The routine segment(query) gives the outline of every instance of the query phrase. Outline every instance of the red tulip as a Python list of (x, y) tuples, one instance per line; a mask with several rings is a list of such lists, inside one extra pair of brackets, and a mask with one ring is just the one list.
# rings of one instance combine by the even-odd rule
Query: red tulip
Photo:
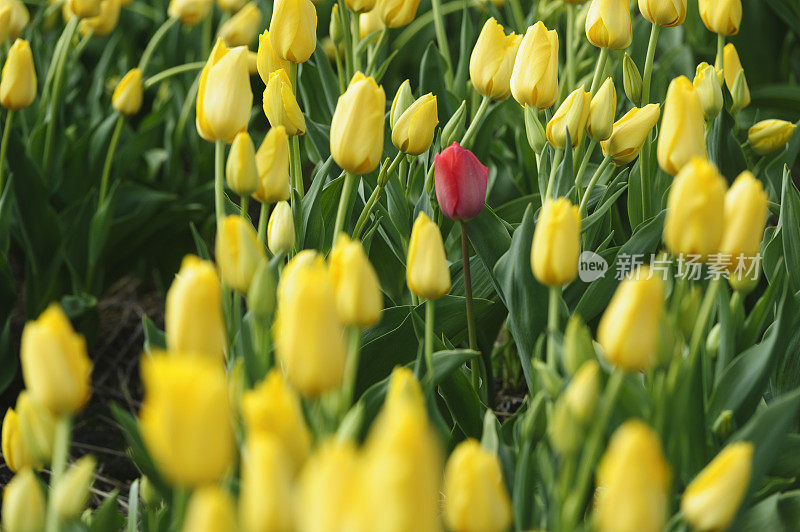
[(434, 159), (436, 196), (440, 207), (444, 215), (453, 220), (464, 221), (476, 217), (481, 211), (485, 201), (488, 177), (488, 168), (481, 163), (471, 151), (455, 142), (441, 153), (436, 155)]

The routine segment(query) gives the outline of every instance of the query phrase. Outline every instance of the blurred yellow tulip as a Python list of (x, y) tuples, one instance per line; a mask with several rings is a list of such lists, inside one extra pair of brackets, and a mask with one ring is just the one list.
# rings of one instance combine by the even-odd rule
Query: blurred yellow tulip
[(2, 451), (4, 462), (13, 473), (17, 473), (26, 468), (37, 468), (40, 464), (28, 451), (25, 445), (22, 432), (19, 423), (19, 418), (14, 409), (9, 407), (6, 411), (2, 424)]
[(101, 0), (65, 0), (72, 14), (80, 18), (89, 18), (99, 16), (101, 9)]
[(533, 274), (539, 282), (548, 286), (559, 286), (569, 283), (578, 275), (578, 259), (580, 252), (580, 228), (581, 224), (578, 207), (573, 205), (568, 199), (563, 197), (555, 200), (546, 200), (542, 208), (535, 228), (531, 250), (531, 265)]
[(260, 182), (257, 169), (255, 148), (252, 140), (250, 136), (247, 132), (240, 132), (235, 137), (226, 161), (225, 174), (228, 187), (238, 195), (244, 197), (248, 197), (252, 194), (259, 188)]
[(752, 126), (748, 131), (748, 140), (752, 149), (760, 155), (766, 155), (777, 151), (785, 146), (792, 138), (797, 127), (796, 125), (788, 121), (773, 119), (761, 121)]
[(664, 106), (663, 118), (660, 129), (657, 150), (658, 161), (661, 168), (670, 175), (676, 175), (686, 163), (695, 157), (706, 158), (705, 125), (703, 108), (699, 95), (690, 81), (684, 75), (672, 80), (668, 89)]
[(277, 56), (285, 60), (297, 63), (302, 63), (308, 60), (313, 53), (316, 47), (317, 14), (314, 4), (309, 0), (275, 0), (269, 30), (270, 41)]
[(30, 468), (25, 468), (15, 475), (3, 489), (2, 512), (2, 527), (4, 531), (13, 532), (40, 532), (45, 530), (45, 516), (46, 506), (45, 497), (40, 480)]
[(137, 114), (141, 107), (143, 98), (142, 71), (138, 68), (133, 68), (122, 79), (116, 87), (112, 96), (112, 107), (119, 113), (126, 116)]
[(219, 30), (219, 35), (227, 45), (232, 47), (239, 46), (249, 46), (255, 39), (261, 26), (262, 14), (256, 3), (251, 1), (249, 2), (224, 23)]
[(414, 20), (420, 0), (382, 0), (376, 4), (375, 10), (386, 27), (390, 28), (396, 28), (408, 25)]
[(252, 196), (262, 203), (273, 203), (290, 199), (289, 166), (290, 156), (288, 138), (285, 127), (279, 125), (269, 130), (256, 153), (256, 166), (259, 178), (259, 187)]
[[(736, 109), (740, 110), (748, 106), (751, 102), (751, 98), (748, 84), (736, 48), (731, 42), (725, 45), (723, 52), (724, 60), (724, 77), (726, 85), (731, 93), (734, 100), (733, 104)], [(740, 74), (743, 79), (741, 90), (741, 95), (737, 94), (736, 85), (736, 81)]]
[(573, 377), (563, 394), (564, 399), (570, 410), (577, 420), (585, 426), (591, 422), (594, 413), (600, 390), (600, 367), (596, 360), (591, 359), (583, 363)]
[(450, 291), (451, 281), (446, 255), (441, 234), (438, 227), (424, 212), (420, 212), (413, 226), (409, 244), (406, 268), (406, 278), (409, 289), (418, 296), (427, 299), (438, 299), (444, 296)]
[(30, 465), (35, 468), (51, 463), (55, 441), (56, 429), (56, 419), (50, 411), (43, 405), (38, 403), (32, 399), (27, 391), (23, 390), (17, 397), (16, 408), (18, 429), (27, 456), (31, 461)]
[(214, 486), (205, 486), (193, 492), (189, 501), (183, 523), (183, 532), (238, 532), (237, 517), (233, 499), (229, 493), (221, 488)]
[(88, 504), (90, 489), (93, 484), (96, 466), (96, 459), (90, 455), (85, 455), (76, 461), (64, 474), (58, 481), (51, 495), (51, 501), (60, 520), (64, 522), (76, 519), (80, 516)]
[(0, 13), (6, 12), (5, 37), (12, 41), (16, 40), (27, 25), (30, 18), (29, 11), (21, 0), (0, 0)]
[(761, 183), (750, 171), (744, 171), (739, 175), (725, 195), (724, 206), (724, 227), (722, 239), (719, 248), (719, 254), (730, 257), (733, 267), (739, 259), (746, 260), (753, 260), (759, 254), (768, 214), (768, 196)]
[(268, 246), (273, 255), (279, 254), (288, 255), (294, 247), (296, 238), (293, 215), (290, 205), (285, 201), (279, 201), (275, 206), (269, 218), (267, 230), (267, 240)]
[(249, 221), (238, 215), (228, 215), (222, 220), (216, 240), (216, 258), (221, 277), (224, 283), (241, 292), (246, 294), (253, 276), (260, 262), (265, 256), (263, 245), (258, 241), (256, 233)]
[(365, 328), (373, 325), (379, 321), (383, 307), (383, 298), (378, 277), (376, 272), (365, 253), (360, 241), (350, 239), (345, 233), (341, 233), (338, 237), (330, 256), (330, 270), (335, 292), (337, 314), (343, 324)]
[(178, 18), (185, 26), (195, 26), (205, 19), (210, 12), (213, 5), (213, 0), (170, 0), (168, 11), (168, 15), (173, 18)]
[(693, 81), (693, 85), (700, 99), (703, 108), (704, 116), (707, 121), (716, 117), (722, 109), (723, 103), (723, 97), (719, 79), (719, 73), (715, 67), (704, 62), (697, 65), (695, 76)]
[(9, 51), (4, 64), (0, 81), (0, 104), (12, 112), (29, 106), (36, 97), (37, 87), (37, 79), (31, 49), (28, 41), (17, 38)]
[(80, 33), (85, 36), (90, 34), (96, 37), (101, 37), (109, 35), (116, 27), (118, 23), (121, 6), (120, 0), (102, 0), (100, 4), (100, 9), (98, 15), (81, 20), (79, 27)]
[(239, 521), (243, 532), (289, 532), (293, 531), (293, 472), (285, 450), (277, 438), (268, 434), (250, 434), (245, 443), (242, 459), (239, 506)]

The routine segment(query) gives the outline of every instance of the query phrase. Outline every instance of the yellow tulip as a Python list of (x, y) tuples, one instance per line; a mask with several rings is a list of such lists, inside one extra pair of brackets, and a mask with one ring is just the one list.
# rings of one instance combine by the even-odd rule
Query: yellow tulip
[(258, 241), (256, 233), (249, 221), (239, 215), (229, 215), (222, 220), (216, 240), (216, 259), (222, 280), (229, 286), (245, 294), (260, 262), (265, 256), (263, 245)]
[(375, 6), (378, 0), (345, 0), (345, 3), (348, 8), (355, 13), (365, 13), (371, 11)]
[(269, 129), (256, 154), (256, 165), (260, 184), (253, 197), (262, 203), (273, 203), (290, 199), (289, 166), (290, 156), (288, 138), (285, 127), (279, 126)]
[(693, 85), (701, 101), (705, 119), (710, 120), (716, 117), (722, 109), (723, 103), (723, 97), (719, 79), (719, 73), (715, 67), (703, 62), (698, 65), (693, 82)]
[(238, 531), (236, 512), (233, 499), (228, 492), (218, 487), (206, 486), (193, 492), (187, 507), (183, 527), (183, 532), (234, 532)]
[(590, 94), (580, 87), (574, 90), (559, 107), (554, 115), (547, 125), (546, 132), (548, 140), (553, 147), (562, 149), (566, 147), (568, 131), (572, 146), (576, 147), (581, 140), (589, 116), (591, 99)]
[(444, 517), (448, 527), (455, 532), (502, 532), (508, 529), (512, 519), (511, 504), (504, 482), (500, 463), (496, 455), (482, 448), (477, 440), (469, 439), (457, 445), (447, 462), (445, 470), (444, 493), (445, 500)]
[(299, 252), (287, 263), (281, 275), (278, 283), (277, 294), (279, 300), (288, 298), (291, 294), (294, 287), (296, 286), (294, 277), (296, 273), (302, 271), (307, 267), (315, 264), (319, 261), (323, 261), (323, 257), (315, 250), (311, 249), (307, 249)]
[(333, 283), (327, 267), (321, 257), (313, 256), (311, 261), (292, 268), (286, 283), (282, 278), (279, 288), (277, 316), (273, 330), (276, 354), (289, 380), (303, 395), (312, 397), (341, 386), (344, 374), (345, 354), (343, 327), (337, 316)]
[(122, 79), (116, 87), (112, 96), (112, 107), (119, 113), (126, 116), (137, 114), (141, 107), (143, 98), (142, 71), (138, 68), (133, 68)]
[(302, 63), (308, 60), (316, 48), (317, 13), (313, 3), (309, 0), (275, 0), (269, 31), (270, 39), (273, 49), (277, 56), (285, 60), (297, 63)]
[(630, 2), (626, 0), (592, 0), (587, 12), (585, 26), (586, 37), (595, 46), (612, 50), (621, 50), (627, 48), (632, 43), (632, 29), (630, 11)]
[(600, 368), (598, 363), (592, 359), (583, 363), (573, 377), (565, 391), (563, 397), (570, 410), (577, 420), (584, 425), (588, 425), (592, 419), (600, 390)]
[(294, 220), (291, 208), (287, 201), (280, 201), (275, 206), (270, 216), (267, 229), (267, 238), (268, 246), (273, 255), (281, 254), (286, 255), (294, 248), (296, 235), (295, 234)]
[(742, 7), (741, 0), (699, 0), (698, 4), (701, 17), (704, 23), (709, 30), (720, 35), (734, 35), (738, 33), (742, 17)]
[(255, 148), (252, 140), (250, 136), (247, 132), (241, 132), (236, 135), (231, 147), (226, 163), (226, 170), (225, 174), (228, 187), (240, 196), (247, 197), (254, 193), (259, 187), (260, 183), (257, 168)]
[(192, 487), (219, 482), (233, 464), (235, 445), (226, 379), (221, 361), (175, 353), (144, 356), (141, 361), (141, 374), (145, 392), (139, 415), (139, 426), (145, 444), (157, 467), (167, 481), (176, 486)]
[(752, 149), (760, 155), (766, 155), (777, 151), (785, 146), (793, 136), (797, 126), (788, 121), (773, 119), (761, 121), (752, 126), (748, 131), (748, 140)]
[(29, 106), (36, 97), (37, 87), (37, 79), (31, 49), (28, 41), (17, 38), (9, 51), (2, 70), (2, 77), (0, 81), (0, 104), (8, 110), (15, 111)]
[(31, 461), (30, 466), (36, 468), (51, 462), (55, 441), (56, 419), (47, 408), (31, 399), (28, 392), (23, 390), (17, 397), (16, 408), (18, 429), (27, 456)]
[(666, 172), (673, 176), (677, 174), (685, 164), (695, 157), (706, 158), (704, 119), (703, 107), (699, 96), (691, 82), (684, 75), (672, 80), (668, 89), (664, 106), (663, 118), (659, 134), (657, 153), (659, 165)]
[(2, 426), (2, 452), (4, 461), (10, 470), (14, 473), (19, 472), (25, 468), (36, 468), (40, 466), (39, 462), (29, 453), (25, 445), (19, 422), (19, 417), (13, 408), (8, 408), (4, 416)]
[(102, 0), (100, 4), (100, 9), (98, 15), (81, 20), (79, 27), (81, 34), (85, 36), (91, 33), (93, 36), (100, 37), (106, 36), (112, 32), (116, 27), (118, 23), (121, 6), (120, 0)]
[(578, 268), (578, 259), (580, 252), (580, 230), (581, 222), (577, 206), (572, 205), (568, 199), (562, 197), (555, 200), (546, 200), (542, 208), (535, 228), (531, 250), (531, 265), (533, 274), (539, 282), (548, 286), (559, 286), (569, 283), (577, 276)]
[(505, 100), (511, 95), (510, 81), (514, 67), (516, 55), (523, 37), (514, 33), (506, 35), (502, 25), (492, 17), (486, 21), (471, 54), (469, 68), (470, 80), (478, 93), (496, 100)]
[(528, 28), (521, 42), (515, 59), (510, 81), (510, 89), (516, 101), (523, 106), (529, 106), (544, 109), (551, 107), (558, 100), (559, 88), (558, 74), (559, 56), (559, 41), (557, 31), (549, 29), (540, 21)]
[(249, 46), (256, 37), (261, 26), (262, 14), (256, 3), (251, 1), (244, 6), (222, 25), (219, 31), (219, 35), (228, 46)]
[(740, 258), (753, 260), (759, 252), (767, 218), (768, 210), (768, 196), (759, 180), (749, 171), (744, 171), (739, 175), (725, 195), (724, 206), (724, 230), (719, 250), (720, 254), (730, 257), (733, 267)]
[(68, 521), (78, 518), (86, 507), (89, 497), (89, 491), (93, 483), (96, 466), (96, 459), (90, 455), (85, 455), (73, 464), (58, 481), (52, 493), (51, 504), (55, 505), (55, 510), (61, 521)]
[(288, 136), (303, 135), (305, 131), (305, 119), (293, 92), (291, 83), (285, 70), (281, 69), (271, 73), (263, 95), (263, 110), (269, 122), (272, 127), (283, 126)]
[(74, 16), (81, 18), (89, 18), (98, 16), (101, 10), (101, 0), (67, 0), (66, 4)]
[(604, 357), (612, 364), (625, 371), (646, 371), (654, 364), (658, 347), (660, 322), (664, 313), (664, 282), (646, 266), (640, 266), (621, 282), (604, 313), (598, 326), (597, 339), (603, 349)]
[(45, 530), (45, 497), (40, 482), (30, 468), (25, 468), (10, 480), (3, 490), (2, 511), (2, 527), (5, 532), (40, 532)]
[(446, 295), (450, 291), (451, 283), (450, 275), (445, 251), (441, 234), (438, 227), (424, 212), (420, 212), (413, 226), (410, 240), (406, 267), (407, 271), (406, 278), (409, 289), (418, 296), (427, 299), (438, 299)]
[(751, 98), (749, 89), (739, 57), (738, 53), (735, 47), (731, 42), (725, 45), (723, 52), (724, 60), (724, 74), (725, 84), (733, 95), (736, 80), (740, 73), (744, 79), (742, 89), (741, 102), (733, 102), (740, 109), (747, 107), (751, 103)]
[(341, 233), (338, 238), (330, 256), (330, 270), (335, 292), (337, 314), (343, 324), (365, 328), (376, 324), (380, 319), (381, 312), (383, 308), (383, 299), (377, 274), (365, 253), (360, 241), (350, 239), (345, 233)]
[(334, 160), (343, 170), (356, 174), (369, 173), (377, 167), (381, 159), (383, 150), (386, 98), (383, 88), (371, 77), (364, 76), (361, 72), (357, 72), (353, 77), (346, 91), (339, 98), (332, 118), (330, 132), (330, 149)]
[(410, 85), (410, 81), (407, 78), (399, 87), (392, 102), (390, 109), (390, 126), (393, 128), (402, 114), (415, 102)]
[(687, 8), (687, 4), (686, 0), (638, 0), (639, 9), (643, 17), (652, 23), (662, 27), (675, 27), (684, 23), (686, 16)]
[(217, 0), (217, 4), (220, 10), (230, 13), (235, 13), (244, 7), (248, 0)]
[(380, 8), (377, 7), (365, 13), (361, 13), (359, 16), (359, 21), (360, 39), (363, 40), (372, 33), (373, 33), (386, 27), (380, 15)]
[(616, 109), (616, 91), (612, 78), (607, 78), (592, 99), (590, 105), (586, 128), (589, 137), (597, 141), (603, 141), (611, 137)]
[(308, 456), (311, 446), (311, 434), (305, 421), (299, 397), (284, 378), (279, 369), (273, 369), (260, 384), (242, 395), (242, 414), (248, 434), (268, 434), (274, 436), (280, 442), (291, 459), (292, 468), (294, 472), (298, 471)]
[(173, 18), (178, 18), (185, 26), (195, 26), (205, 19), (211, 10), (213, 4), (213, 0), (170, 0), (168, 11), (168, 15)]
[(222, 40), (218, 39), (201, 74), (198, 89), (196, 111), (196, 124), (198, 132), (203, 139), (213, 142), (220, 140), (231, 143), (239, 131), (246, 130), (252, 106), (253, 97), (250, 85), (247, 48), (243, 47), (228, 49)]
[(165, 308), (165, 327), (166, 343), (169, 350), (182, 352), (206, 354), (217, 360), (223, 360), (227, 339), (222, 307), (220, 280), (214, 265), (193, 255), (187, 255), (183, 260), (180, 269), (167, 293)]
[(5, 28), (6, 36), (9, 40), (16, 40), (27, 25), (29, 21), (30, 17), (28, 10), (21, 0), (0, 0), (0, 12), (6, 12), (7, 19)]
[(419, 155), (428, 150), (433, 140), (436, 127), (438, 123), (437, 98), (432, 93), (428, 93), (415, 101), (400, 115), (392, 129), (392, 141), (399, 150), (411, 155)]
[(595, 514), (597, 527), (600, 532), (659, 532), (664, 529), (669, 502), (669, 488), (671, 475), (657, 435), (650, 427), (637, 420), (629, 420), (622, 424), (613, 435), (597, 468), (597, 489), (595, 503)]
[(632, 162), (639, 154), (644, 143), (647, 139), (650, 132), (657, 123), (660, 117), (660, 109), (658, 104), (648, 104), (642, 108), (634, 107), (613, 125), (611, 136), (601, 144), (604, 154), (612, 157), (614, 163), (621, 166)]
[(693, 158), (681, 171), (674, 180), (668, 196), (667, 209), (664, 231), (664, 241), (669, 251), (675, 255), (697, 255), (703, 258), (718, 252), (724, 229), (723, 217), (726, 191), (726, 183), (713, 164), (703, 159)]
[(239, 519), (243, 532), (289, 532), (293, 530), (292, 513), (293, 472), (282, 444), (273, 436), (265, 434), (254, 434), (247, 437), (243, 454), (239, 504)]
[(278, 56), (273, 49), (270, 38), (269, 30), (264, 30), (263, 34), (259, 34), (257, 60), (257, 68), (259, 75), (264, 83), (268, 83), (271, 74), (276, 71), (282, 69), (288, 72), (290, 67), (290, 62)]
[(53, 303), (34, 321), (30, 321), (26, 324), (22, 333), (20, 355), (23, 376), (26, 387), (32, 399), (45, 407), (56, 415), (74, 415), (82, 409), (91, 395), (91, 378), (92, 364), (88, 357), (84, 338), (74, 331), (67, 317), (58, 304)]
[(727, 529), (734, 519), (750, 483), (754, 445), (749, 442), (740, 441), (726, 446), (692, 481), (687, 487), (681, 499), (681, 511), (686, 520), (696, 531), (714, 531)]
[(14, 15), (12, 6), (3, 4), (0, 7), (0, 42), (4, 42), (8, 37), (11, 22)]
[(390, 28), (396, 28), (408, 25), (414, 20), (420, 0), (382, 0), (376, 4), (374, 11), (376, 11), (384, 25)]

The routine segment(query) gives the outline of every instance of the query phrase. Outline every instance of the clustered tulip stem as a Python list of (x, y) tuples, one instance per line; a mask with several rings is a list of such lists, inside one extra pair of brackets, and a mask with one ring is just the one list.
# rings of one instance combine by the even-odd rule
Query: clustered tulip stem
[(597, 140), (591, 139), (583, 157), (575, 177), (575, 181), (577, 194), (578, 203), (582, 202), (582, 179), (592, 154), (597, 144)]
[(482, 100), (478, 109), (462, 139), (461, 146), (468, 149), (471, 147), (472, 141), (479, 127), (491, 101), (491, 98), (487, 96), (483, 96)]
[(249, 200), (248, 196), (244, 195), (242, 197), (241, 195), (240, 206), (240, 211), (241, 217), (247, 219), (248, 217), (248, 206)]
[(352, 404), (354, 396), (355, 386), (360, 357), (361, 330), (355, 326), (348, 326), (346, 332), (348, 344), (343, 387), (343, 392), (341, 417), (342, 419)]
[(395, 170), (400, 162), (404, 160), (405, 156), (404, 152), (398, 152), (394, 159), (388, 167), (384, 166), (381, 170), (378, 177), (377, 184), (367, 201), (357, 221), (353, 234), (354, 239), (360, 238), (361, 233), (366, 225), (372, 211), (380, 196), (380, 194), (385, 185), (384, 183), (388, 180), (387, 175), (390, 176)]
[(542, 204), (547, 199), (552, 197), (554, 181), (555, 181), (555, 175), (563, 157), (564, 150), (559, 148), (554, 148), (553, 158), (544, 198), (542, 198)]
[(114, 131), (107, 152), (104, 164), (99, 193), (98, 205), (98, 209), (100, 209), (104, 203), (107, 194), (109, 178), (114, 155), (117, 147), (124, 120), (123, 115), (119, 115), (117, 119)]
[(370, 76), (374, 75), (375, 64), (379, 55), (379, 52), (386, 40), (388, 36), (388, 28), (384, 27), (382, 30), (377, 42), (370, 55), (368, 61), (366, 71), (366, 75)]
[(424, 346), (424, 352), (426, 367), (428, 375), (427, 378), (432, 391), (433, 387), (434, 378), (433, 355), (434, 316), (434, 300), (428, 299), (425, 304), (426, 306), (425, 329)]
[(170, 17), (163, 22), (153, 35), (147, 45), (139, 61), (138, 68), (144, 73), (153, 53), (170, 28), (176, 24), (179, 19), (174, 17)]
[(601, 79), (604, 72), (609, 53), (609, 50), (606, 48), (601, 48), (595, 69), (591, 86), (590, 93), (592, 97), (593, 97), (599, 88)]
[(304, 196), (304, 191), (299, 144), (299, 137), (296, 135), (291, 137), (291, 171), (293, 182), (293, 187), (298, 193), (301, 200)]
[[(59, 48), (60, 53), (50, 68), (55, 68), (52, 83), (48, 114), (49, 120), (46, 127), (42, 164), (43, 174), (49, 174), (52, 151), (53, 134), (57, 120), (57, 109), (60, 97), (62, 83), (64, 75), (65, 67), (69, 53), (69, 47), (79, 22), (78, 17), (73, 17), (67, 24), (59, 40), (61, 45)], [(48, 70), (48, 78), (50, 73)]]
[(224, 171), (225, 142), (221, 140), (217, 140), (215, 144), (215, 178), (214, 182), (215, 204), (215, 208), (217, 224), (217, 231), (219, 232), (221, 221), (225, 215)]
[[(50, 489), (52, 493), (66, 470), (68, 460), (71, 437), (72, 423), (72, 418), (68, 415), (63, 415), (57, 419), (56, 423), (53, 446), (53, 453), (51, 461)], [(46, 516), (46, 532), (58, 532), (59, 528), (59, 520), (56, 508), (54, 504), (48, 504)]]
[(266, 203), (261, 203), (260, 205), (258, 225), (257, 232), (257, 238), (262, 244), (266, 244), (266, 234), (269, 216), (268, 211), (268, 207)]
[(599, 166), (588, 183), (579, 207), (579, 214), (582, 220), (584, 219), (588, 208), (588, 201), (595, 186), (602, 175), (611, 163), (612, 160), (610, 156), (606, 156), (603, 161)]
[(452, 62), (444, 26), (444, 20), (441, 5), (441, 0), (431, 0), (432, 11), (435, 31), (438, 47), (445, 61), (446, 68), (445, 77), (445, 82), (448, 89), (452, 90), (453, 83)]
[(706, 336), (706, 329), (715, 306), (718, 292), (722, 283), (722, 278), (716, 278), (711, 280), (708, 286), (699, 310), (692, 334), (689, 346), (689, 364), (693, 365), (699, 353), (702, 344)]
[(521, 8), (519, 0), (510, 0), (509, 4), (510, 4), (513, 19), (516, 26), (517, 33), (518, 32), (524, 33), (526, 26), (525, 21), (525, 17)]
[[(639, 160), (642, 212), (642, 220), (648, 220), (651, 208), (650, 203), (651, 198), (650, 187), (650, 181), (647, 171), (649, 167), (650, 157), (650, 147), (652, 132), (648, 134), (648, 140), (643, 144)], [(657, 24), (652, 24), (644, 69), (641, 106), (648, 105), (650, 98), (650, 91), (654, 57), (658, 39), (660, 28)]]
[(332, 246), (335, 242), (338, 236), (342, 232), (344, 225), (344, 221), (349, 203), (354, 190), (356, 180), (356, 176), (350, 172), (345, 172), (344, 181), (338, 205), (334, 228)]
[(575, 86), (576, 69), (575, 60), (576, 60), (574, 47), (575, 47), (574, 31), (575, 27), (575, 13), (576, 5), (569, 3), (566, 6), (566, 58), (566, 90), (568, 94)]
[(143, 88), (146, 90), (168, 78), (187, 72), (201, 70), (206, 63), (202, 61), (198, 61), (172, 67), (164, 70), (152, 76), (144, 81)]
[(559, 327), (559, 309), (561, 297), (561, 286), (551, 286), (549, 289), (548, 312), (548, 321), (547, 358), (547, 362), (550, 368), (555, 370), (557, 366), (556, 357), (556, 350), (555, 337)]
[(354, 64), (354, 71), (361, 71), (361, 60), (357, 50), (361, 40), (360, 35), (360, 17), (358, 13), (354, 13), (351, 20), (352, 45), (354, 52), (353, 56)]
[(4, 125), (2, 141), (0, 144), (0, 194), (1, 196), (4, 189), (4, 181), (5, 173), (4, 175), (5, 161), (9, 142), (11, 127), (14, 115), (14, 110), (9, 110), (6, 115), (6, 120)]
[(644, 68), (642, 83), (642, 92), (641, 107), (649, 104), (652, 73), (655, 53), (657, 46), (658, 37), (660, 32), (660, 27), (656, 24), (652, 24)]
[(725, 36), (721, 34), (717, 34), (717, 52), (715, 64), (715, 68), (719, 70), (724, 70), (724, 56)]
[(345, 77), (348, 81), (352, 77), (353, 73), (354, 57), (354, 51), (352, 45), (352, 38), (350, 34), (350, 25), (348, 19), (350, 12), (345, 3), (344, 0), (338, 0), (339, 10), (342, 32), (342, 38), (345, 56)]

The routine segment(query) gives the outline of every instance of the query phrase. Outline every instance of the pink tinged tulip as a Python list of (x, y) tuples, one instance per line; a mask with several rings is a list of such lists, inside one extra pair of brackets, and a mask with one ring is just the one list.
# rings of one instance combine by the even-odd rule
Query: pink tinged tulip
[(435, 184), (437, 200), (444, 215), (453, 220), (464, 221), (476, 217), (482, 209), (485, 201), (488, 177), (488, 168), (481, 163), (471, 151), (462, 147), (456, 141), (441, 153), (436, 155), (434, 160), (435, 172)]

